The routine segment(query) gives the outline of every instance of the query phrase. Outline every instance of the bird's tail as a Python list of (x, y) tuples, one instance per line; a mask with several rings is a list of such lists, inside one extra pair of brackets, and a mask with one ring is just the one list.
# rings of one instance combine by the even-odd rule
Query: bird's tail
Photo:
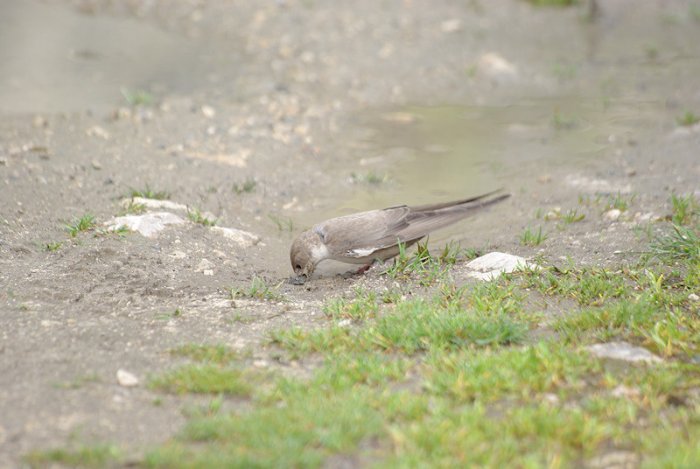
[(506, 193), (491, 197), (502, 192), (502, 188), (477, 196), (465, 199), (455, 201), (411, 207), (415, 212), (424, 212), (439, 211), (445, 209), (449, 209), (468, 210), (481, 208), (495, 204), (509, 198), (512, 194)]

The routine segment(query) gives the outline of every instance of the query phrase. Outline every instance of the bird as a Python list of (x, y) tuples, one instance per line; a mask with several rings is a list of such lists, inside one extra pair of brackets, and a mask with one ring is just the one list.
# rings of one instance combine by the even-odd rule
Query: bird
[(290, 283), (299, 285), (305, 283), (308, 279), (332, 272), (340, 273), (353, 271), (359, 273), (366, 271), (374, 261), (385, 261), (399, 254), (402, 245), (409, 247), (432, 232), (457, 222), (479, 210), (507, 199), (511, 195), (498, 190), (465, 199), (448, 202), (416, 206), (401, 205), (361, 212), (329, 219), (317, 224), (297, 236), (290, 247), (290, 260), (295, 275), (290, 278)]

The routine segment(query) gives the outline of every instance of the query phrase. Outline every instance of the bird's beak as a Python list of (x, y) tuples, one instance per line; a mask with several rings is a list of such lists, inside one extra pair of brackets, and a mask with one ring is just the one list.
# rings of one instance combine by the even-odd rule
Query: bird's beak
[(304, 285), (307, 280), (307, 274), (303, 273), (292, 277), (290, 277), (289, 282), (290, 284), (297, 285)]

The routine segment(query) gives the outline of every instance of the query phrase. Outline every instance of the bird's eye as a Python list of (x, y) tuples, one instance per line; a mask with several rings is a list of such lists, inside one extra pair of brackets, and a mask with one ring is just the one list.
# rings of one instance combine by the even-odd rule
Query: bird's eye
[(303, 268), (298, 264), (296, 264), (295, 267), (296, 270), (300, 270)]

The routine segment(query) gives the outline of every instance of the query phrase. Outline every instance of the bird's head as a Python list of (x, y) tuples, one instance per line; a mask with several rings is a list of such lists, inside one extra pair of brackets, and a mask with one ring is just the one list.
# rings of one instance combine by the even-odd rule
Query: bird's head
[(325, 246), (319, 236), (313, 231), (309, 230), (302, 233), (296, 238), (292, 244), (290, 251), (290, 261), (296, 277), (291, 277), (291, 283), (301, 285), (313, 274), (317, 263), (322, 259), (322, 252), (326, 250)]

